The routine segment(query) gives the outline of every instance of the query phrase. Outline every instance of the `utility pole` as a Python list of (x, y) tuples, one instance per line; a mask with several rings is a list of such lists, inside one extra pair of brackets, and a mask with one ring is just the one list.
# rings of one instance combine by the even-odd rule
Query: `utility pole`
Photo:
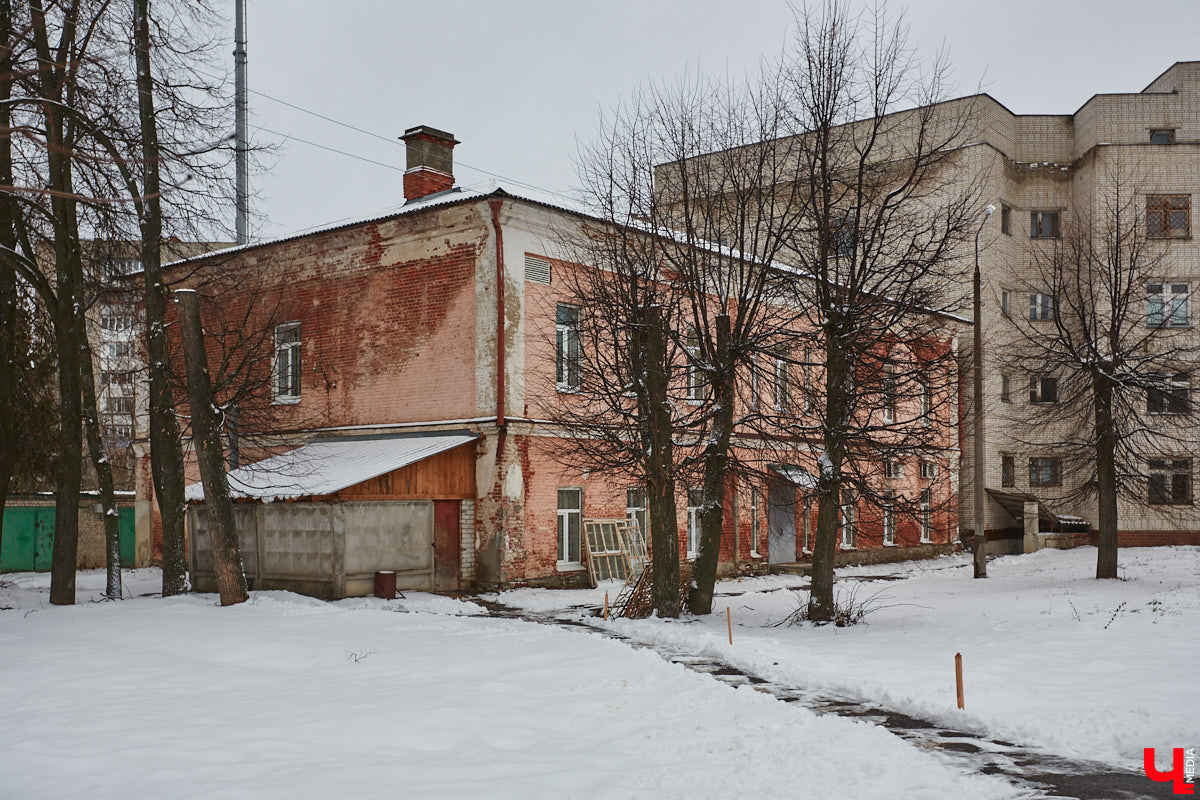
[(973, 431), (973, 509), (974, 523), (973, 540), (974, 578), (986, 578), (985, 486), (984, 445), (984, 415), (982, 362), (981, 277), (979, 257), (979, 237), (987, 220), (995, 210), (995, 206), (989, 204), (984, 210), (974, 241), (975, 247), (973, 286), (973, 414), (974, 418)]
[(236, 214), (235, 223), (237, 244), (246, 244), (248, 240), (248, 207), (249, 199), (248, 178), (247, 103), (247, 55), (245, 37), (245, 0), (235, 0), (235, 48), (234, 52), (235, 70), (235, 145), (236, 195), (235, 200)]

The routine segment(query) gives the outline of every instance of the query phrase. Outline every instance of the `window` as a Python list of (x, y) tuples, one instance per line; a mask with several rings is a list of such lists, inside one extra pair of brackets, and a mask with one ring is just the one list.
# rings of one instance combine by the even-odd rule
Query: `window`
[(1001, 374), (1001, 387), (1000, 398), (1003, 403), (1011, 403), (1011, 383), (1010, 376), (1006, 374)]
[(841, 495), (841, 545), (843, 549), (851, 549), (855, 547), (855, 510), (853, 493), (849, 490), (843, 489)]
[(647, 510), (647, 491), (643, 488), (627, 488), (626, 518), (630, 523), (637, 525), (644, 538), (649, 536)]
[(1186, 327), (1190, 325), (1189, 302), (1190, 287), (1188, 283), (1147, 283), (1147, 324), (1151, 326)]
[(1150, 143), (1155, 144), (1170, 144), (1175, 142), (1175, 129), (1171, 128), (1166, 128), (1162, 129), (1150, 129)]
[(850, 257), (854, 255), (856, 242), (855, 228), (856, 216), (848, 215), (835, 222), (832, 236), (831, 248), (835, 257)]
[(696, 558), (698, 551), (698, 543), (700, 539), (701, 508), (703, 500), (703, 493), (701, 489), (692, 488), (687, 491), (688, 502), (687, 511), (687, 558)]
[(884, 463), (885, 478), (898, 478), (903, 477), (903, 464), (901, 461), (888, 459)]
[(920, 494), (919, 518), (920, 528), (920, 540), (923, 544), (932, 542), (931, 533), (931, 491), (928, 489), (923, 489)]
[(888, 365), (883, 368), (882, 405), (882, 412), (883, 420), (888, 423), (894, 422), (895, 418), (896, 403), (895, 390), (895, 376), (894, 367)]
[(105, 265), (104, 271), (106, 277), (112, 279), (132, 274), (141, 271), (141, 261), (138, 259), (114, 259), (109, 261)]
[(127, 332), (132, 330), (134, 325), (132, 314), (124, 313), (119, 309), (111, 307), (104, 307), (100, 313), (100, 324), (103, 331), (112, 333)]
[(119, 415), (132, 415), (134, 411), (134, 397), (130, 395), (117, 395), (106, 398), (106, 405), (104, 410), (108, 413)]
[(1002, 455), (1001, 460), (1001, 483), (1002, 487), (1010, 488), (1015, 486), (1015, 460), (1013, 456), (1009, 455)]
[(1152, 504), (1187, 504), (1192, 502), (1191, 479), (1191, 459), (1149, 460), (1148, 501)]
[(1035, 404), (1053, 404), (1058, 402), (1057, 391), (1057, 377), (1031, 376), (1030, 381), (1029, 402)]
[(932, 389), (928, 381), (922, 379), (920, 381), (920, 408), (921, 424), (927, 427), (932, 425), (933, 419), (933, 404)]
[(1177, 373), (1171, 376), (1161, 375), (1152, 375), (1155, 385), (1147, 391), (1147, 409), (1148, 413), (1165, 414), (1188, 414), (1189, 398), (1189, 373)]
[(1190, 195), (1149, 195), (1146, 199), (1146, 213), (1147, 235), (1152, 238), (1185, 238), (1190, 236)]
[(1030, 238), (1035, 239), (1051, 239), (1059, 237), (1059, 212), (1055, 211), (1031, 211)]
[(1054, 300), (1052, 296), (1044, 294), (1033, 293), (1029, 295), (1029, 307), (1028, 318), (1032, 321), (1046, 321), (1054, 319)]
[(895, 492), (889, 491), (884, 494), (883, 517), (883, 546), (895, 546), (896, 524), (895, 497)]
[(750, 401), (750, 407), (755, 410), (759, 409), (760, 405), (759, 371), (758, 362), (758, 356), (755, 354), (751, 356), (749, 367)]
[(922, 479), (931, 480), (936, 478), (937, 474), (937, 466), (936, 462), (925, 460), (921, 460), (920, 465), (920, 476)]
[(1034, 486), (1056, 486), (1061, 484), (1061, 459), (1053, 457), (1036, 457), (1029, 460), (1029, 485)]
[(106, 344), (106, 353), (108, 358), (114, 360), (126, 359), (132, 357), (134, 353), (134, 343), (131, 341), (115, 341)]
[(301, 324), (296, 321), (275, 326), (275, 369), (274, 394), (276, 402), (294, 402), (300, 400), (301, 390)]
[(582, 488), (560, 488), (557, 492), (557, 567), (562, 568), (576, 568), (581, 566), (581, 532), (582, 510), (581, 506)]
[(687, 333), (685, 345), (688, 356), (687, 369), (687, 401), (692, 404), (701, 404), (708, 396), (708, 385), (701, 364), (702, 356), (698, 333), (690, 327)]
[(805, 502), (802, 512), (802, 533), (803, 537), (802, 552), (806, 554), (811, 554), (810, 538), (812, 523), (812, 501), (810, 497)]
[(1000, 298), (1001, 304), (1001, 313), (1006, 318), (1010, 318), (1011, 308), (1011, 291), (1007, 289), (1002, 289)]
[(802, 377), (802, 387), (803, 397), (802, 401), (804, 414), (810, 413), (812, 409), (812, 404), (811, 363), (811, 351), (805, 350), (803, 354)]
[(1011, 207), (1001, 203), (1001, 215), (1000, 219), (1001, 225), (1001, 232), (1007, 235), (1011, 235)]
[(758, 553), (757, 549), (761, 530), (759, 516), (760, 508), (759, 497), (759, 493), (757, 489), (752, 489), (751, 494), (751, 553), (753, 557)]
[(786, 350), (782, 350), (774, 358), (774, 405), (776, 410), (783, 412), (788, 410), (790, 406), (790, 392), (788, 370), (788, 354)]
[(125, 445), (129, 443), (132, 438), (132, 425), (128, 423), (112, 422), (107, 422), (103, 425), (102, 432), (102, 437), (106, 443), (118, 445)]
[(559, 303), (556, 308), (556, 388), (560, 391), (575, 391), (581, 386), (579, 332), (579, 307)]

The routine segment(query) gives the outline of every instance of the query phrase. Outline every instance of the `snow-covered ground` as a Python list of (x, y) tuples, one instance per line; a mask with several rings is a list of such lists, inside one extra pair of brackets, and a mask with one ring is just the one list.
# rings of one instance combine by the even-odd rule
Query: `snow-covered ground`
[[(807, 600), (807, 592), (788, 590), (805, 582), (800, 578), (775, 576), (720, 583), (712, 618), (681, 620), (609, 621), (610, 627), (637, 638), (713, 656), (775, 681), (863, 698), (946, 725), (1035, 746), (1057, 754), (1139, 771), (1144, 749), (1200, 746), (1200, 547), (1122, 549), (1119, 581), (1094, 580), (1096, 549), (1051, 550), (990, 560), (987, 580), (972, 580), (969, 561), (963, 557), (838, 570), (838, 589), (876, 607), (863, 624), (847, 628), (802, 626), (770, 627)], [(520, 590), (503, 593), (502, 602), (541, 612), (585, 602), (602, 604), (604, 588), (587, 593)], [(963, 653), (966, 711), (956, 709), (954, 654)], [(727, 640), (725, 609), (730, 608), (734, 624), (732, 647)]]
[[(756, 798), (781, 797), (997, 798), (1015, 795), (999, 778), (968, 774), (944, 755), (916, 748), (874, 725), (810, 712), (744, 687), (734, 688), (604, 637), (514, 620), (486, 618), (470, 603), (422, 594), (391, 602), (368, 598), (328, 604), (282, 592), (255, 592), (251, 603), (221, 609), (212, 595), (154, 598), (160, 575), (145, 569), (126, 574), (130, 600), (91, 603), (103, 590), (102, 572), (80, 574), (78, 606), (48, 606), (48, 575), (0, 576), (0, 797), (395, 797)], [(899, 641), (908, 656), (903, 630), (924, 627), (895, 610), (860, 631), (738, 629), (737, 652), (761, 662), (773, 646), (781, 653), (803, 652), (805, 640), (822, 641), (826, 659), (842, 639), (848, 647), (825, 672), (856, 671), (866, 636)], [(712, 639), (713, 624), (636, 623), (645, 634)], [(742, 606), (788, 595), (777, 592), (735, 599), (739, 623), (757, 624)], [(948, 579), (930, 604), (939, 604), (963, 592)], [(1174, 610), (1152, 614), (1168, 627), (1177, 624)], [(1084, 602), (1082, 625), (1097, 621)], [(558, 595), (569, 605), (589, 595)], [(944, 658), (931, 650), (925, 670)], [(912, 686), (943, 682), (915, 676)], [(987, 589), (1000, 599), (998, 580)], [(893, 670), (913, 668), (901, 659)]]

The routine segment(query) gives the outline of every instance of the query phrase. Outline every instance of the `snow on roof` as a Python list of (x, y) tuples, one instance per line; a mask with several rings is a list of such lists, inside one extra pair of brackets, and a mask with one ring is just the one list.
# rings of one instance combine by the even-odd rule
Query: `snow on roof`
[(798, 487), (806, 489), (813, 489), (817, 487), (817, 479), (813, 475), (803, 468), (798, 466), (783, 464), (777, 464), (770, 467), (776, 472)]
[[(265, 502), (315, 495), (327, 495), (473, 441), (479, 437), (474, 434), (411, 437), (355, 438), (316, 441), (287, 452), (229, 472), (228, 477), (231, 495), (236, 498), (256, 498)], [(188, 502), (202, 501), (204, 497), (203, 484), (195, 483), (186, 487), (185, 497)]]

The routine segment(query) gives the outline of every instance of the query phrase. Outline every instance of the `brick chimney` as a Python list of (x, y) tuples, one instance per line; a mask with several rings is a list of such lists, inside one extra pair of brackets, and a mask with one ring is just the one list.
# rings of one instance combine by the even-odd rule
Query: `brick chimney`
[(426, 126), (418, 126), (407, 130), (401, 139), (406, 145), (406, 171), (404, 175), (404, 195), (407, 201), (413, 201), (435, 193), (451, 189), (454, 183), (452, 149), (459, 142), (449, 133)]

